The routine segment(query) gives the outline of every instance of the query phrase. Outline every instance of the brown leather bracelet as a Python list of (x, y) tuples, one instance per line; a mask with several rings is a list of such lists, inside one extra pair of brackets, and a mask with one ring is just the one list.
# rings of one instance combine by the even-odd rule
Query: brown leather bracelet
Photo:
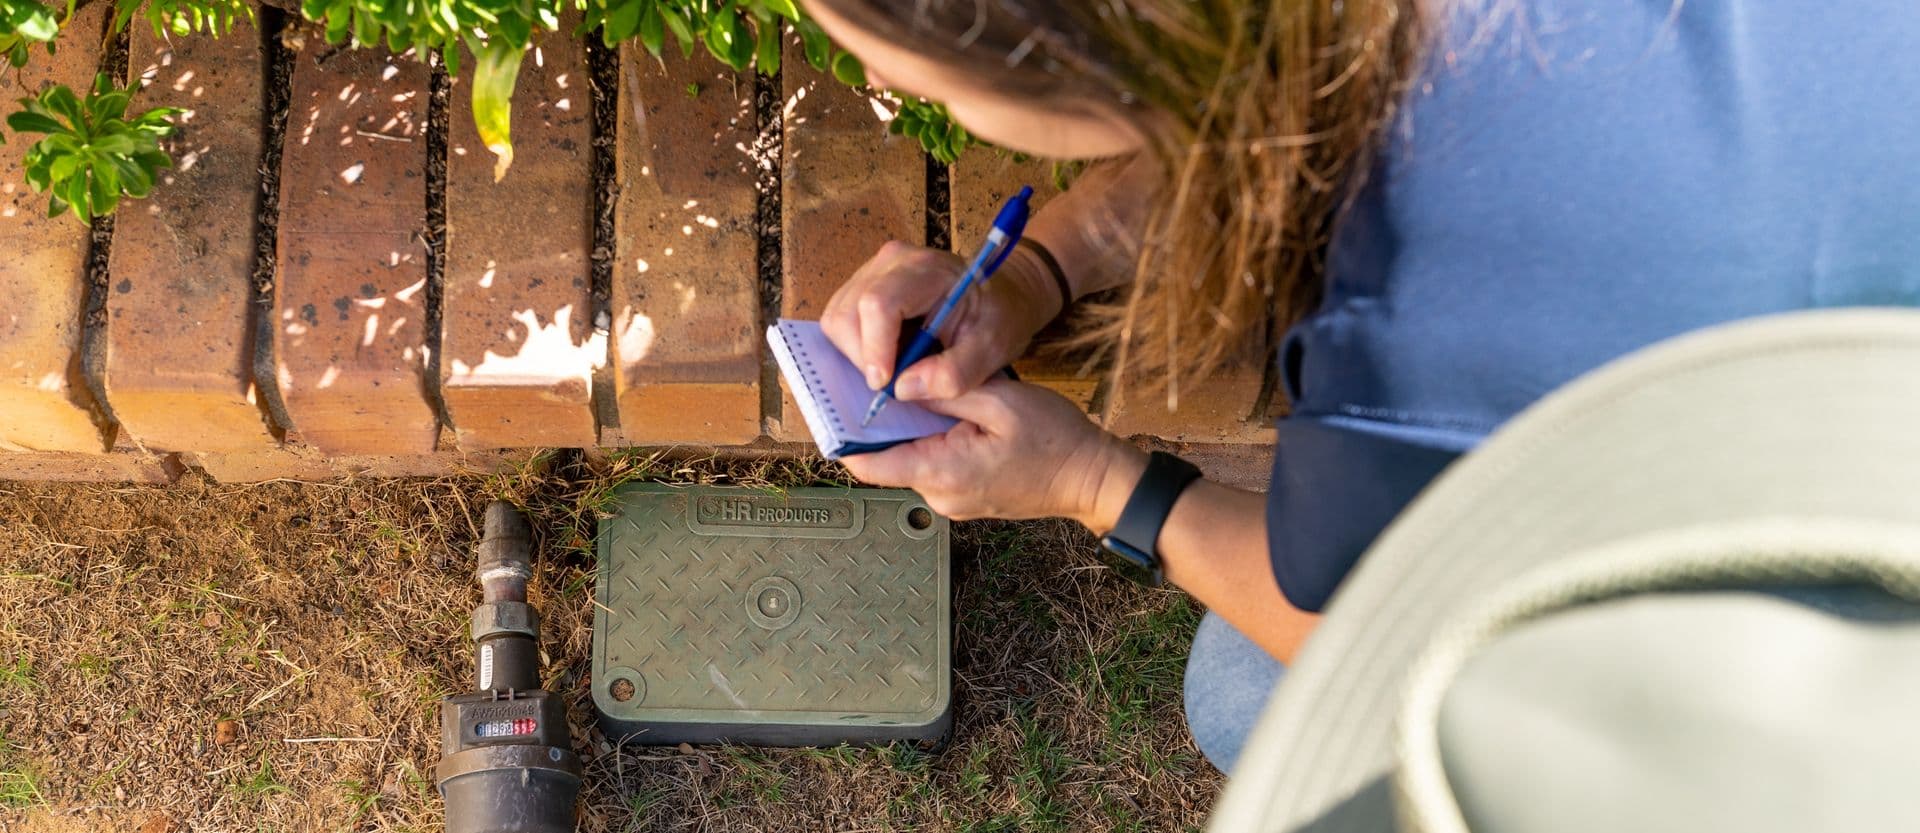
[(1025, 247), (1039, 259), (1042, 265), (1055, 284), (1060, 294), (1061, 302), (1058, 314), (1047, 326), (1051, 328), (1065, 319), (1075, 299), (1063, 269), (1051, 252), (1043, 245), (1029, 237), (1023, 237), (1016, 242), (1016, 248)]

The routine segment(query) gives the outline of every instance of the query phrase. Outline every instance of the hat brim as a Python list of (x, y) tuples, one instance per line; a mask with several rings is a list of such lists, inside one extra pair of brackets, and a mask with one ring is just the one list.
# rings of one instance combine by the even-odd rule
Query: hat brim
[(1271, 699), (1242, 754), (1212, 821), (1211, 830), (1382, 833), (1393, 830), (1393, 733), (1408, 670), (1436, 632), (1505, 584), (1549, 563), (1647, 533), (1794, 518), (1920, 526), (1920, 310), (1854, 309), (1793, 313), (1709, 328), (1631, 354), (1577, 381), (1525, 411), (1443, 475), (1407, 509), (1362, 558)]

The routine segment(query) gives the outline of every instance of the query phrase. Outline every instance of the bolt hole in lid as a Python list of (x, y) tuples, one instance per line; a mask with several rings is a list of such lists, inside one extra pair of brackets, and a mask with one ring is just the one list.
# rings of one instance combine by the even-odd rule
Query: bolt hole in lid
[(907, 515), (907, 523), (913, 530), (923, 531), (929, 529), (934, 523), (934, 515), (926, 506), (912, 508)]

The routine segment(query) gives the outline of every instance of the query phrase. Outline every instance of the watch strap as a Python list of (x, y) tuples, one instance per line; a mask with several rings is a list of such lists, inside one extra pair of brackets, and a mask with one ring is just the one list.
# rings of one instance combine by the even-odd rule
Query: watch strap
[(1197, 466), (1175, 455), (1156, 451), (1151, 454), (1146, 468), (1109, 536), (1123, 542), (1135, 550), (1152, 556), (1156, 573), (1159, 559), (1157, 545), (1160, 533), (1177, 500), (1192, 483), (1202, 476)]

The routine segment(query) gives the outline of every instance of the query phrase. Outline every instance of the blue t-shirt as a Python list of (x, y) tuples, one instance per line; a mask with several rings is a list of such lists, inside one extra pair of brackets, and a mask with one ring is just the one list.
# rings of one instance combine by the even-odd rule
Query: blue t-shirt
[(1747, 317), (1813, 307), (1920, 304), (1920, 4), (1912, 0), (1635, 0), (1609, 3), (1523, 0), (1499, 24), (1463, 14), (1450, 21), (1360, 194), (1335, 230), (1325, 304), (1286, 337), (1279, 357), (1295, 414), (1279, 424), (1268, 533), (1278, 584), (1294, 604), (1317, 611), (1385, 524), (1452, 459), (1548, 391), (1622, 354), (1697, 328)]

